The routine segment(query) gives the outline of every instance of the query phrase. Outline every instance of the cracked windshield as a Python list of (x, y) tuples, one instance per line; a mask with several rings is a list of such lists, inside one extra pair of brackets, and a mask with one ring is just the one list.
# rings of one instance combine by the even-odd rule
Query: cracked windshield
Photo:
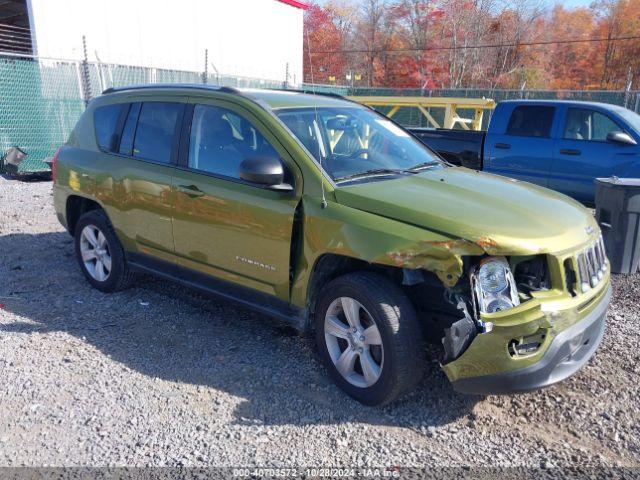
[(382, 179), (404, 174), (416, 173), (425, 169), (442, 168), (442, 164), (437, 157), (405, 131), (392, 122), (372, 111), (359, 108), (302, 108), (277, 111), (278, 116), (323, 166), (324, 170), (337, 182), (353, 181), (368, 178)]

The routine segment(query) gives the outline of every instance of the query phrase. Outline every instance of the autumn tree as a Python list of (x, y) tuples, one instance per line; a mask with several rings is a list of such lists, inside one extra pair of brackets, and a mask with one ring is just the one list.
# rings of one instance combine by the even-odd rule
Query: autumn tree
[(304, 22), (303, 55), (304, 60), (303, 64), (304, 82), (328, 83), (330, 77), (342, 78), (346, 64), (345, 57), (341, 53), (343, 46), (343, 33), (335, 23), (330, 11), (312, 3), (306, 12)]
[(360, 73), (364, 77), (357, 85), (420, 88), (513, 88), (564, 89), (640, 87), (640, 40), (636, 38), (640, 30), (640, 0), (597, 0), (589, 7), (566, 8), (560, 3), (549, 9), (546, 0), (329, 0), (322, 6), (313, 3), (305, 17), (305, 29), (312, 51), (310, 63), (305, 36), (305, 80), (310, 81), (310, 64), (314, 66), (315, 82), (325, 82), (332, 78), (338, 83), (345, 83), (347, 73)]
[(362, 4), (359, 20), (357, 24), (358, 32), (355, 38), (355, 45), (361, 49), (364, 61), (362, 63), (364, 70), (367, 86), (373, 86), (375, 83), (376, 67), (380, 67), (380, 55), (389, 45), (390, 32), (384, 28), (390, 26), (386, 20), (387, 10), (387, 0), (364, 0)]
[[(553, 89), (586, 88), (593, 87), (594, 77), (591, 62), (591, 46), (587, 43), (566, 43), (548, 45), (548, 62), (547, 67), (551, 76), (548, 86)], [(577, 8), (568, 10), (558, 4), (554, 9), (548, 25), (552, 36), (559, 39), (585, 39), (592, 38), (594, 26), (593, 15), (587, 8)]]
[(601, 0), (592, 6), (597, 19), (595, 35), (606, 40), (597, 44), (593, 50), (592, 62), (600, 73), (599, 88), (626, 88), (629, 81), (633, 86), (635, 78), (636, 89), (640, 87), (640, 43), (637, 39), (627, 40), (613, 40), (616, 38), (637, 36), (640, 31), (640, 2), (636, 0)]
[(434, 53), (428, 49), (437, 45), (435, 40), (439, 23), (443, 12), (434, 0), (401, 0), (392, 7), (392, 14), (400, 28), (397, 43), (405, 46), (409, 52), (397, 56), (400, 70), (400, 74), (405, 81), (409, 81), (411, 85), (423, 88), (434, 86), (433, 78), (442, 71), (437, 65)]
[(347, 72), (354, 72), (360, 64), (359, 56), (348, 52), (354, 43), (355, 23), (358, 17), (358, 10), (355, 4), (349, 0), (331, 0), (326, 3), (324, 8), (328, 11), (334, 25), (338, 30), (341, 40), (341, 54), (343, 57), (343, 71), (338, 75), (334, 77), (336, 82), (345, 82)]

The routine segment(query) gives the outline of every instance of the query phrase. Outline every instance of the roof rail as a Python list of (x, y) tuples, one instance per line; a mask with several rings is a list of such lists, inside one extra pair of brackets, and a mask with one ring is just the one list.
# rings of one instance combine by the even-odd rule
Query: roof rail
[(359, 102), (351, 97), (344, 96), (337, 93), (331, 92), (320, 92), (308, 89), (275, 89), (278, 91), (282, 91), (298, 93), (316, 95), (325, 96), (340, 99), (349, 102), (357, 104), (365, 107), (371, 110), (376, 110), (372, 106)]
[(317, 95), (332, 97), (347, 100), (347, 98), (342, 95), (332, 92), (321, 92), (315, 91), (311, 89), (277, 89), (275, 90), (299, 93)]
[(107, 94), (124, 91), (133, 90), (158, 89), (161, 88), (184, 88), (204, 90), (212, 90), (226, 93), (241, 94), (240, 91), (232, 87), (214, 85), (202, 84), (174, 83), (156, 83), (154, 84), (140, 84), (117, 87), (110, 87), (103, 91), (102, 94)]

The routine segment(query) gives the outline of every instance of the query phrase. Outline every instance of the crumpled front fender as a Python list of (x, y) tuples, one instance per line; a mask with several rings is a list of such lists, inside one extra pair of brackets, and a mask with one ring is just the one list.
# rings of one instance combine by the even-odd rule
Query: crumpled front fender
[(339, 255), (364, 261), (368, 263), (413, 269), (423, 269), (435, 273), (447, 288), (454, 286), (463, 274), (463, 257), (495, 252), (498, 248), (490, 238), (484, 238), (474, 242), (462, 239), (453, 239), (443, 234), (331, 202), (323, 210), (319, 202), (303, 197), (303, 222), (301, 247), (293, 264), (297, 266), (291, 291), (292, 304), (302, 307), (306, 306), (307, 290), (315, 263), (322, 255), (329, 254)]

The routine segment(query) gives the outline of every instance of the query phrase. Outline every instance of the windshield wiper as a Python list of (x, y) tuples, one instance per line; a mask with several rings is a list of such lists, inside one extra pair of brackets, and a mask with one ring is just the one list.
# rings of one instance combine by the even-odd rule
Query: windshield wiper
[(415, 173), (425, 169), (440, 165), (440, 163), (436, 161), (428, 161), (430, 162), (426, 162), (418, 164), (410, 168), (405, 170), (406, 171), (411, 173)]
[(372, 169), (362, 172), (360, 172), (336, 178), (335, 181), (338, 182), (363, 178), (383, 174), (403, 174), (408, 172), (403, 169), (378, 168), (376, 169)]

